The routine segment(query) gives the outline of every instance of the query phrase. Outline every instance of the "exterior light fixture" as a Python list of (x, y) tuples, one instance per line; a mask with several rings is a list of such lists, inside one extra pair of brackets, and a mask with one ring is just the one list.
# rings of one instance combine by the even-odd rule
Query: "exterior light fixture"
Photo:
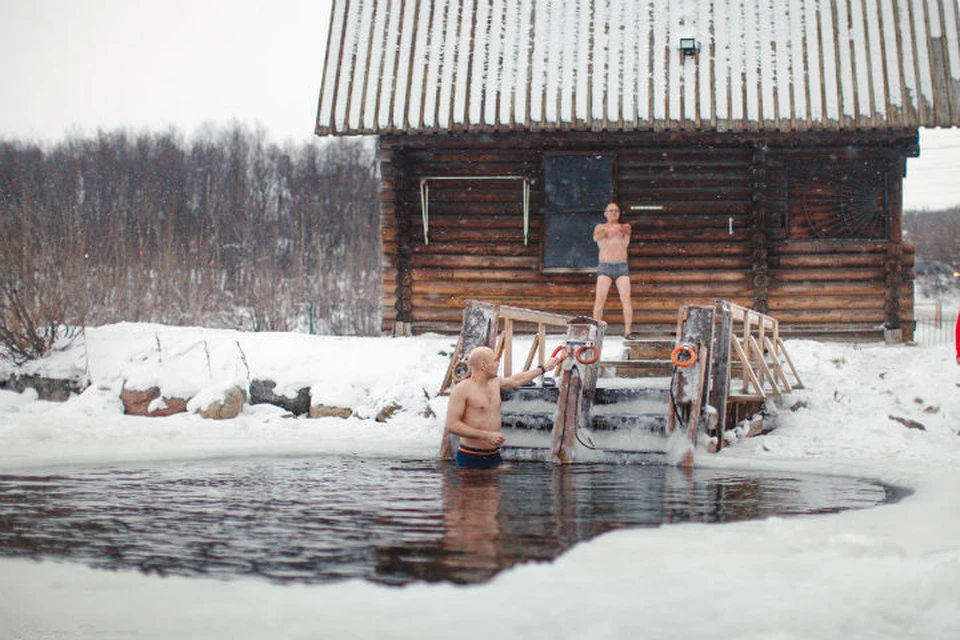
[(681, 52), (684, 57), (695, 55), (699, 50), (699, 46), (695, 38), (691, 37), (686, 37), (684, 38), (680, 38), (679, 43), (679, 47)]

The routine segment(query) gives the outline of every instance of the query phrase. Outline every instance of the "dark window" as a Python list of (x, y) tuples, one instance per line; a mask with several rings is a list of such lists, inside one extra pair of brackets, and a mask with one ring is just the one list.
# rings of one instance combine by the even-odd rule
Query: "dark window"
[(789, 234), (791, 239), (884, 239), (887, 235), (887, 169), (885, 161), (873, 159), (860, 160), (828, 158), (812, 162), (798, 162), (789, 168)]
[(598, 248), (592, 237), (594, 226), (605, 221), (603, 211), (612, 198), (612, 156), (547, 156), (544, 161), (545, 191), (545, 210), (543, 264), (544, 269), (559, 270), (587, 270), (596, 268), (598, 257)]

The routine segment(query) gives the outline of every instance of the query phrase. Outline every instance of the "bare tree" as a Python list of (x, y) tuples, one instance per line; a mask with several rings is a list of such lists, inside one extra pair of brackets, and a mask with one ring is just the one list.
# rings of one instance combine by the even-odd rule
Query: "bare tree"
[(53, 344), (60, 326), (130, 320), (267, 330), (306, 330), (323, 333), (370, 334), (379, 331), (379, 212), (376, 175), (371, 146), (366, 141), (342, 140), (283, 148), (269, 142), (261, 130), (252, 132), (238, 125), (225, 130), (206, 129), (187, 144), (175, 129), (160, 133), (98, 132), (95, 136), (70, 138), (49, 148), (0, 139), (0, 231), (4, 238), (0, 258), (0, 340), (9, 352), (11, 344), (23, 346), (17, 358), (33, 357)]

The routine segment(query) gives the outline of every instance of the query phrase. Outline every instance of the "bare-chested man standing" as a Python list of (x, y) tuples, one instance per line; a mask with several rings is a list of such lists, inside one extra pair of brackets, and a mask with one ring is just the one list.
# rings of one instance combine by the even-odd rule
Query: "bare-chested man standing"
[(498, 377), (499, 359), (490, 347), (483, 346), (471, 350), (467, 361), (469, 375), (451, 390), (446, 421), (446, 432), (460, 436), (460, 442), (456, 454), (457, 465), (461, 467), (488, 468), (495, 467), (501, 463), (500, 447), (505, 440), (501, 430), (501, 391), (520, 387), (553, 368), (569, 355), (566, 349), (537, 368), (504, 378)]
[(593, 312), (593, 317), (602, 321), (604, 308), (611, 285), (615, 282), (623, 309), (624, 329), (625, 336), (630, 336), (632, 329), (632, 313), (631, 286), (627, 261), (628, 255), (627, 251), (631, 236), (631, 226), (627, 224), (620, 224), (620, 207), (615, 203), (609, 203), (605, 210), (606, 223), (599, 224), (595, 227), (593, 237), (599, 248), (599, 263), (597, 273), (596, 294)]

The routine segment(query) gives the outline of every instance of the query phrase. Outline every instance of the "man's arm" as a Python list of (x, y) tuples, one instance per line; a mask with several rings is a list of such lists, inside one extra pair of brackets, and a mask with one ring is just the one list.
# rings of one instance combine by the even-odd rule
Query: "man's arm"
[(598, 224), (600, 225), (596, 225), (593, 234), (593, 241), (597, 242), (606, 237), (607, 233), (605, 228), (603, 224)]
[(526, 371), (517, 373), (511, 376), (505, 378), (501, 378), (500, 386), (501, 390), (507, 390), (520, 387), (530, 382), (546, 372), (554, 368), (567, 357), (569, 350), (568, 346), (556, 357), (552, 357), (546, 361), (542, 371), (539, 367)]
[(631, 224), (620, 224), (620, 233), (624, 236), (629, 239), (631, 237), (632, 229)]
[(467, 388), (461, 382), (451, 390), (445, 426), (445, 433), (451, 433), (463, 437), (485, 440), (493, 446), (499, 446), (503, 441), (502, 435), (497, 432), (483, 430), (472, 427), (463, 420), (466, 410)]

